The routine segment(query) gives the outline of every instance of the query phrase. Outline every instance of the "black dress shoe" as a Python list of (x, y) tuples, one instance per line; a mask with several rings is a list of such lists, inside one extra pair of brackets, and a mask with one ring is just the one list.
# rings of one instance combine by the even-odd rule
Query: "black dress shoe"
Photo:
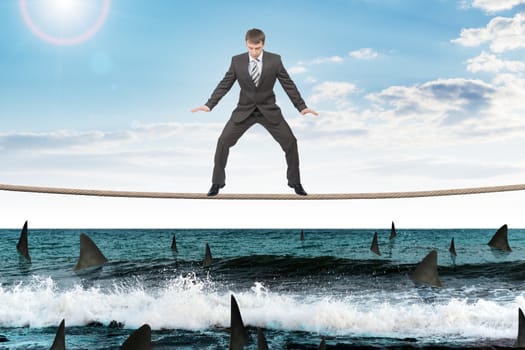
[(218, 194), (220, 189), (224, 187), (226, 185), (224, 184), (212, 184), (211, 188), (210, 189), (207, 194), (207, 196), (214, 196)]
[(297, 195), (306, 196), (307, 194), (303, 188), (301, 184), (288, 184), (288, 186), (294, 189)]

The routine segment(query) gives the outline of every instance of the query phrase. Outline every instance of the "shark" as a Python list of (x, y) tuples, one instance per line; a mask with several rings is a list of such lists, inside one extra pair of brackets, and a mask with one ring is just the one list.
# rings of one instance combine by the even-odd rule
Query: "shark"
[(418, 265), (413, 273), (409, 278), (418, 284), (425, 284), (436, 287), (442, 287), (442, 285), (438, 275), (437, 264), (437, 260), (438, 256), (436, 250), (432, 250)]
[(120, 350), (152, 350), (151, 343), (151, 328), (148, 324), (144, 324), (138, 329), (133, 332), (125, 341), (119, 349)]
[(519, 308), (518, 317), (519, 318), (518, 325), (518, 334), (516, 343), (516, 347), (521, 348), (525, 348), (525, 317), (521, 309), (522, 308)]
[[(133, 332), (125, 341), (119, 349), (122, 350), (151, 350), (151, 327), (147, 324), (145, 324)], [(65, 319), (63, 319), (60, 324), (58, 329), (53, 343), (50, 350), (66, 350), (65, 341)]]
[(176, 253), (178, 253), (177, 245), (176, 241), (176, 237), (174, 233), (171, 246), (171, 250)]
[(487, 244), (493, 248), (508, 252), (511, 252), (512, 250), (508, 242), (508, 228), (506, 224), (505, 224), (499, 228), (492, 238)]
[(74, 271), (100, 266), (104, 264), (108, 261), (93, 241), (85, 234), (81, 233), (80, 236), (80, 255), (76, 265), (74, 268)]
[(261, 328), (258, 328), (257, 331), (257, 349), (260, 350), (269, 350), (266, 338)]
[(457, 255), (456, 251), (455, 246), (454, 238), (452, 238), (449, 249), (449, 251), (451, 255), (451, 256), (456, 257)]
[(456, 252), (454, 238), (452, 238), (451, 241), (449, 249), (451, 259), (455, 270), (456, 266), (456, 260), (457, 254)]
[(318, 348), (320, 350), (326, 350), (326, 342), (324, 337), (323, 337)]
[(16, 247), (20, 255), (24, 257), (28, 262), (31, 262), (28, 245), (28, 223), (26, 220), (25, 222), (22, 229), (19, 240)]
[(62, 319), (62, 320), (56, 333), (54, 341), (50, 349), (51, 350), (64, 350), (66, 349), (65, 344), (65, 319)]
[(212, 262), (212, 256), (210, 248), (208, 243), (206, 243), (205, 254), (205, 256), (203, 262), (203, 267), (205, 267), (205, 268), (210, 266)]
[(379, 256), (381, 256), (381, 255), (378, 244), (378, 235), (376, 231), (374, 234), (374, 235), (370, 249), (372, 252)]
[(230, 337), (229, 350), (243, 350), (245, 345), (249, 342), (249, 336), (243, 322), (239, 307), (235, 298), (232, 294), (231, 297), (231, 333)]
[(393, 240), (396, 236), (397, 234), (394, 223), (392, 220), (391, 228), (391, 232), (389, 238), (391, 240)]

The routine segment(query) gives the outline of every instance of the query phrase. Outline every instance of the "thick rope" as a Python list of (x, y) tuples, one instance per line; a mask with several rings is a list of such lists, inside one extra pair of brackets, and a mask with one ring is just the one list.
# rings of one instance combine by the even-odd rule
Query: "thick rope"
[(484, 187), (466, 188), (435, 190), (398, 192), (344, 193), (310, 194), (303, 196), (292, 194), (220, 194), (216, 196), (209, 197), (204, 193), (149, 192), (125, 191), (86, 189), (62, 188), (49, 187), (27, 186), (0, 184), (0, 190), (7, 191), (41, 193), (52, 194), (114, 197), (147, 198), (182, 199), (212, 199), (235, 200), (332, 200), (365, 199), (390, 199), (443, 196), (477, 194), (525, 190), (525, 184)]

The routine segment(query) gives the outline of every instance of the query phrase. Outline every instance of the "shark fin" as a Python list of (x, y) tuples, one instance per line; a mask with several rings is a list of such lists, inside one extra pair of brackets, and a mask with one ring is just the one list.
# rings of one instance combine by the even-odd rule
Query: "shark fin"
[(177, 253), (178, 251), (177, 247), (176, 238), (176, 237), (174, 233), (172, 241), (171, 248), (172, 251)]
[(53, 343), (50, 349), (51, 350), (64, 350), (66, 349), (65, 344), (65, 319), (63, 319), (60, 324), (58, 329)]
[(451, 243), (449, 249), (450, 254), (454, 256), (454, 257), (457, 256), (455, 246), (454, 238), (452, 238)]
[(392, 220), (391, 231), (389, 238), (391, 240), (395, 238), (397, 234), (395, 226), (393, 221)]
[(318, 349), (321, 350), (326, 350), (326, 342), (324, 336), (321, 341)]
[(375, 232), (370, 249), (372, 252), (379, 256), (381, 256), (381, 255), (378, 244), (378, 236), (377, 232)]
[(231, 334), (230, 339), (229, 350), (243, 350), (244, 346), (248, 343), (249, 337), (243, 322), (241, 314), (237, 303), (235, 297), (231, 294)]
[(442, 285), (438, 275), (437, 264), (437, 259), (438, 255), (436, 250), (432, 250), (418, 265), (413, 273), (410, 277), (414, 282), (421, 284), (425, 284), (436, 287), (442, 287)]
[(516, 343), (516, 347), (521, 348), (525, 347), (525, 317), (520, 307), (519, 310), (519, 315), (518, 330), (518, 334)]
[(206, 243), (205, 254), (204, 260), (203, 263), (203, 267), (209, 267), (212, 263), (212, 256), (210, 248), (208, 243)]
[(151, 329), (148, 324), (144, 324), (138, 329), (133, 332), (126, 340), (122, 345), (119, 350), (151, 350)]
[(76, 265), (74, 268), (75, 271), (87, 268), (95, 267), (100, 266), (104, 264), (108, 261), (93, 241), (86, 235), (82, 233), (80, 236), (80, 255)]
[(261, 328), (258, 328), (257, 331), (257, 340), (258, 338), (257, 349), (260, 350), (269, 350), (266, 338)]
[(500, 227), (489, 242), (488, 245), (494, 248), (505, 251), (509, 252), (513, 250), (509, 247), (508, 238), (508, 228), (506, 224), (505, 224), (501, 227)]
[(17, 249), (20, 255), (24, 257), (28, 262), (32, 262), (29, 254), (28, 241), (28, 222), (26, 221), (22, 229), (19, 240), (17, 244)]

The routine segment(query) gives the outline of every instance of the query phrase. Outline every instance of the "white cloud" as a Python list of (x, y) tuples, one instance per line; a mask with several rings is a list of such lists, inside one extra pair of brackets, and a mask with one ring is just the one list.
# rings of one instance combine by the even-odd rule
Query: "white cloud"
[(486, 72), (497, 73), (502, 71), (515, 72), (521, 72), (525, 71), (525, 63), (521, 61), (503, 60), (499, 59), (496, 55), (484, 52), (483, 51), (480, 55), (474, 58), (467, 60), (467, 70), (474, 73), (481, 72)]
[(303, 73), (307, 71), (307, 68), (305, 66), (297, 65), (289, 68), (288, 71), (291, 74), (299, 74)]
[(328, 81), (317, 85), (313, 87), (312, 91), (312, 95), (307, 99), (312, 103), (318, 103), (327, 101), (331, 101), (340, 102), (345, 100), (347, 96), (356, 92), (358, 90), (354, 84), (346, 82), (340, 82)]
[(176, 146), (182, 141), (194, 144), (213, 138), (217, 138), (220, 132), (221, 125), (216, 123), (154, 123), (150, 124), (137, 124), (130, 129), (111, 131), (100, 131), (96, 130), (79, 132), (74, 130), (63, 130), (38, 133), (20, 132), (0, 133), (0, 145), (5, 151), (13, 154), (22, 153), (34, 156), (45, 154), (109, 154), (120, 153), (124, 147), (130, 150), (143, 150), (157, 147)]
[(317, 81), (317, 79), (312, 76), (307, 76), (304, 81), (305, 82), (310, 84), (318, 82)]
[[(290, 123), (300, 142), (303, 157), (309, 156), (304, 164), (315, 164), (315, 170), (309, 169), (308, 173), (318, 178), (327, 178), (326, 169), (339, 175), (329, 180), (335, 187), (341, 177), (351, 183), (359, 183), (359, 190), (364, 192), (367, 185), (372, 192), (395, 188), (469, 187), (475, 185), (519, 183), (525, 174), (525, 157), (514, 150), (524, 148), (525, 130), (525, 106), (520, 102), (525, 94), (525, 79), (508, 74), (499, 74), (490, 82), (474, 79), (439, 79), (409, 86), (392, 86), (367, 96), (372, 103), (358, 106), (354, 102), (351, 108), (319, 110), (321, 116), (314, 118), (299, 118), (301, 125)], [(347, 102), (355, 100), (355, 96), (346, 95)]]
[[(357, 149), (355, 167), (362, 169), (374, 168), (363, 154), (382, 154), (392, 151), (392, 160), (399, 159), (399, 155), (411, 155), (415, 157), (466, 145), (480, 145), (495, 142), (525, 139), (525, 106), (520, 102), (525, 94), (525, 79), (509, 74), (498, 74), (490, 83), (471, 79), (439, 79), (409, 86), (393, 86), (369, 95), (359, 106), (350, 103), (358, 89), (353, 83), (328, 81), (313, 86), (310, 103), (329, 102), (332, 106), (325, 110), (319, 110), (320, 117), (289, 117), (288, 121), (301, 143), (301, 147), (312, 159), (310, 163), (322, 165), (330, 161), (329, 153), (338, 159)], [(223, 123), (160, 123), (156, 124), (136, 124), (133, 128), (108, 132), (98, 131), (87, 132), (61, 131), (46, 133), (0, 133), (1, 163), (11, 165), (2, 171), (3, 177), (9, 179), (7, 172), (23, 173), (40, 178), (54, 179), (44, 174), (75, 174), (71, 176), (62, 175), (56, 178), (67, 182), (57, 184), (64, 186), (80, 177), (96, 181), (95, 173), (105, 173), (104, 181), (118, 183), (124, 174), (134, 174), (129, 182), (149, 178), (153, 187), (169, 183), (176, 177), (195, 175), (199, 180), (184, 180), (196, 187), (209, 181), (216, 140)], [(248, 169), (257, 166), (276, 177), (268, 182), (278, 184), (282, 178), (282, 150), (261, 127), (254, 127), (239, 143), (231, 153), (231, 168), (228, 173), (243, 179), (257, 179), (257, 173)], [(420, 168), (420, 173), (432, 177), (431, 166)], [(11, 182), (25, 181), (16, 175)], [(491, 163), (500, 159), (488, 157), (487, 162)]]
[(370, 60), (375, 58), (379, 55), (378, 54), (377, 52), (370, 48), (363, 48), (349, 52), (349, 55), (357, 59), (366, 60)]
[(525, 0), (472, 0), (471, 6), (475, 8), (481, 9), (489, 13), (492, 13), (505, 10), (509, 10), (518, 5), (525, 4)]
[(483, 144), (505, 140), (520, 140), (525, 138), (525, 121), (522, 117), (525, 113), (525, 106), (520, 102), (525, 91), (525, 79), (509, 74), (499, 74), (489, 83), (480, 80), (464, 79), (441, 79), (411, 86), (393, 86), (367, 96), (373, 104), (370, 108), (356, 112), (352, 118), (331, 118), (342, 122), (338, 125), (332, 125), (332, 130), (348, 128), (342, 121), (346, 121), (356, 128), (360, 127), (367, 131), (365, 138), (354, 140), (353, 147), (360, 147), (365, 144), (370, 148), (386, 149), (401, 148), (411, 152), (415, 149), (431, 149), (437, 147), (452, 147), (456, 145)]
[(340, 56), (330, 56), (328, 57), (320, 57), (313, 59), (309, 61), (301, 61), (296, 64), (298, 65), (292, 66), (289, 70), (289, 72), (293, 74), (300, 74), (305, 72), (308, 70), (308, 66), (324, 64), (329, 63), (339, 63), (343, 62), (343, 58)]
[(469, 47), (476, 47), (488, 42), (491, 52), (500, 53), (507, 51), (521, 48), (525, 48), (525, 13), (518, 13), (513, 18), (503, 17), (495, 17), (489, 22), (485, 28), (474, 28), (462, 29), (459, 38), (452, 40), (453, 43)]
[(431, 174), (440, 178), (457, 179), (471, 179), (502, 175), (503, 174), (523, 172), (525, 170), (523, 164), (516, 164), (501, 162), (491, 162), (489, 165), (487, 162), (458, 159), (452, 155), (447, 157), (422, 157), (403, 159), (397, 159), (389, 162), (370, 164), (371, 170), (379, 174), (402, 175), (418, 175), (423, 177), (427, 177)]
[(512, 74), (501, 74), (494, 77), (493, 84), (497, 87), (491, 103), (491, 107), (490, 112), (493, 118), (489, 118), (483, 126), (484, 128), (493, 129), (512, 128), (516, 130), (508, 130), (508, 134), (520, 135), (524, 137), (521, 130), (524, 126), (525, 104), (522, 103), (525, 92), (525, 79)]
[(457, 78), (455, 79), (441, 79), (411, 86), (392, 86), (378, 93), (371, 94), (367, 97), (385, 110), (389, 110), (399, 117), (402, 118), (425, 116), (427, 122), (432, 120), (442, 122), (446, 117), (450, 121), (479, 116), (494, 90), (492, 86), (480, 80), (474, 80)]
[(71, 130), (35, 133), (13, 132), (0, 134), (0, 146), (3, 150), (0, 156), (0, 162), (11, 165), (1, 173), (5, 181), (16, 183), (34, 183), (42, 185), (75, 186), (85, 185), (105, 187), (110, 184), (133, 187), (144, 178), (152, 179), (151, 183), (141, 185), (151, 189), (163, 183), (170, 184), (176, 177), (180, 183), (193, 173), (202, 176), (202, 170), (208, 167), (222, 125), (202, 123), (159, 123), (138, 125), (130, 129), (111, 131), (92, 131), (80, 132)]
[(315, 65), (327, 63), (339, 63), (343, 61), (343, 58), (340, 56), (331, 56), (329, 57), (319, 57), (309, 61), (305, 62), (304, 63), (304, 64), (309, 65)]
[[(445, 130), (454, 138), (456, 143), (478, 143), (497, 142), (504, 140), (520, 139), (525, 137), (525, 121), (522, 116), (525, 112), (525, 106), (520, 102), (525, 91), (525, 79), (511, 74), (499, 74), (489, 83), (474, 80), (470, 87), (463, 90), (458, 97), (458, 102), (451, 101), (452, 106), (457, 106), (459, 101), (460, 108), (455, 114), (453, 110), (440, 123), (441, 129)], [(461, 103), (462, 98), (468, 103)]]

